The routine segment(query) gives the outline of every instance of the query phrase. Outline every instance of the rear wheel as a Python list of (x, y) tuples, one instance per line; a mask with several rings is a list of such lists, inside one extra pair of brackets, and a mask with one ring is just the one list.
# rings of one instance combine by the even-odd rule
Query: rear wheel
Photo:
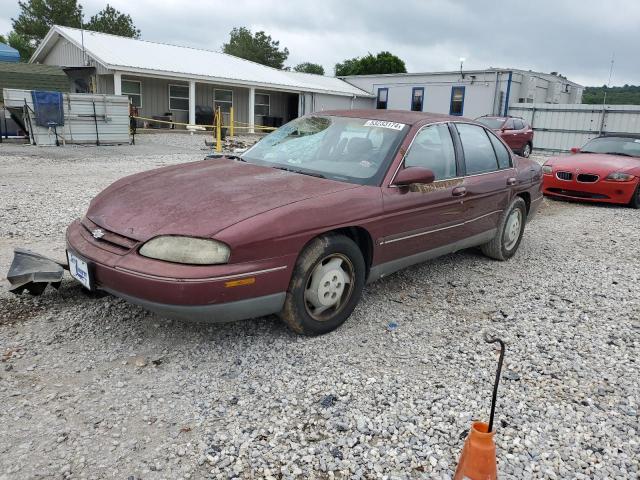
[(640, 209), (640, 183), (639, 183), (633, 196), (629, 204), (632, 208), (639, 209)]
[(522, 152), (522, 156), (526, 158), (527, 158), (531, 155), (532, 149), (532, 147), (530, 143), (526, 143), (524, 147)]
[(514, 255), (518, 248), (522, 238), (526, 221), (526, 205), (524, 200), (520, 197), (516, 197), (505, 212), (499, 223), (496, 235), (492, 240), (481, 247), (483, 253), (489, 257), (503, 261), (509, 259)]
[(302, 252), (295, 266), (283, 309), (280, 313), (282, 320), (297, 333), (308, 335), (315, 335), (327, 333), (339, 327), (351, 315), (361, 296), (365, 280), (365, 261), (359, 248), (350, 238), (340, 235), (326, 235), (313, 240)]

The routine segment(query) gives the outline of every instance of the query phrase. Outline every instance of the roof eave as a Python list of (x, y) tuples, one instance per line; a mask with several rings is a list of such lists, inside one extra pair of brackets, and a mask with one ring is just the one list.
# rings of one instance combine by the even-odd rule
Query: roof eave
[(190, 74), (183, 72), (177, 72), (139, 68), (128, 66), (108, 64), (104, 64), (105, 68), (125, 74), (146, 75), (161, 77), (168, 77), (174, 79), (192, 80), (210, 83), (219, 83), (243, 87), (251, 87), (293, 93), (297, 93), (301, 92), (327, 94), (339, 96), (354, 97), (369, 97), (373, 99), (374, 95), (363, 91), (360, 93), (321, 89), (307, 88), (301, 88), (295, 85), (278, 84), (261, 82), (254, 82), (247, 80), (230, 79), (230, 78)]

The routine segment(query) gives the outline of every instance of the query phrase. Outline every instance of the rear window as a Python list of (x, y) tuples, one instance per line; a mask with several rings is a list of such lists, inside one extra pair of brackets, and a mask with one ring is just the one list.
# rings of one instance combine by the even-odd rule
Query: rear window
[(503, 118), (479, 117), (481, 118), (476, 119), (477, 122), (491, 129), (496, 130), (500, 129), (506, 120)]

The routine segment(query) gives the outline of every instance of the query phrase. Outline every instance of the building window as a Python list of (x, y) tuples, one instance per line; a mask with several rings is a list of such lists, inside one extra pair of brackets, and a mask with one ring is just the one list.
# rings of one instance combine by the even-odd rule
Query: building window
[(423, 111), (424, 87), (415, 87), (412, 89), (412, 93), (411, 110), (414, 111)]
[(255, 93), (255, 115), (264, 116), (270, 116), (270, 94)]
[(172, 110), (189, 111), (189, 87), (184, 85), (173, 85), (169, 84), (169, 109)]
[(462, 116), (463, 114), (464, 106), (465, 90), (465, 86), (460, 86), (456, 87), (452, 87), (451, 93), (450, 108), (449, 115)]
[(214, 104), (216, 111), (219, 106), (220, 110), (223, 114), (229, 114), (231, 108), (233, 104), (233, 92), (230, 90), (220, 90), (216, 89), (214, 93)]
[(121, 92), (129, 97), (131, 104), (136, 107), (142, 107), (141, 96), (141, 82), (132, 80), (121, 80)]
[(377, 103), (377, 109), (387, 109), (388, 95), (388, 88), (379, 88), (378, 90)]

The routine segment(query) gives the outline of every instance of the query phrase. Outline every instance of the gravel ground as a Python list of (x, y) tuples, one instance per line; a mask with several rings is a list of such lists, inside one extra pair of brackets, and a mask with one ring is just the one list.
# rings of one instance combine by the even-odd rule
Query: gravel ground
[[(539, 215), (528, 225), (518, 255), (506, 263), (491, 261), (472, 249), (405, 270), (369, 286), (351, 319), (336, 332), (317, 338), (298, 338), (273, 317), (215, 326), (168, 321), (114, 298), (87, 295), (71, 279), (40, 297), (0, 295), (0, 479), (65, 478), (179, 479), (186, 478), (451, 478), (471, 419), (487, 419), (497, 352), (482, 342), (482, 332), (495, 332), (508, 342), (497, 411), (497, 445), (501, 478), (638, 478), (640, 471), (639, 373), (640, 301), (640, 212), (625, 208), (586, 205), (545, 200)], [(149, 168), (200, 159), (204, 153), (202, 137), (174, 134), (140, 135), (136, 147), (68, 147), (63, 149), (0, 145), (0, 269), (7, 270), (14, 246), (25, 246), (63, 258), (63, 228), (86, 210), (90, 198), (117, 178)]]

